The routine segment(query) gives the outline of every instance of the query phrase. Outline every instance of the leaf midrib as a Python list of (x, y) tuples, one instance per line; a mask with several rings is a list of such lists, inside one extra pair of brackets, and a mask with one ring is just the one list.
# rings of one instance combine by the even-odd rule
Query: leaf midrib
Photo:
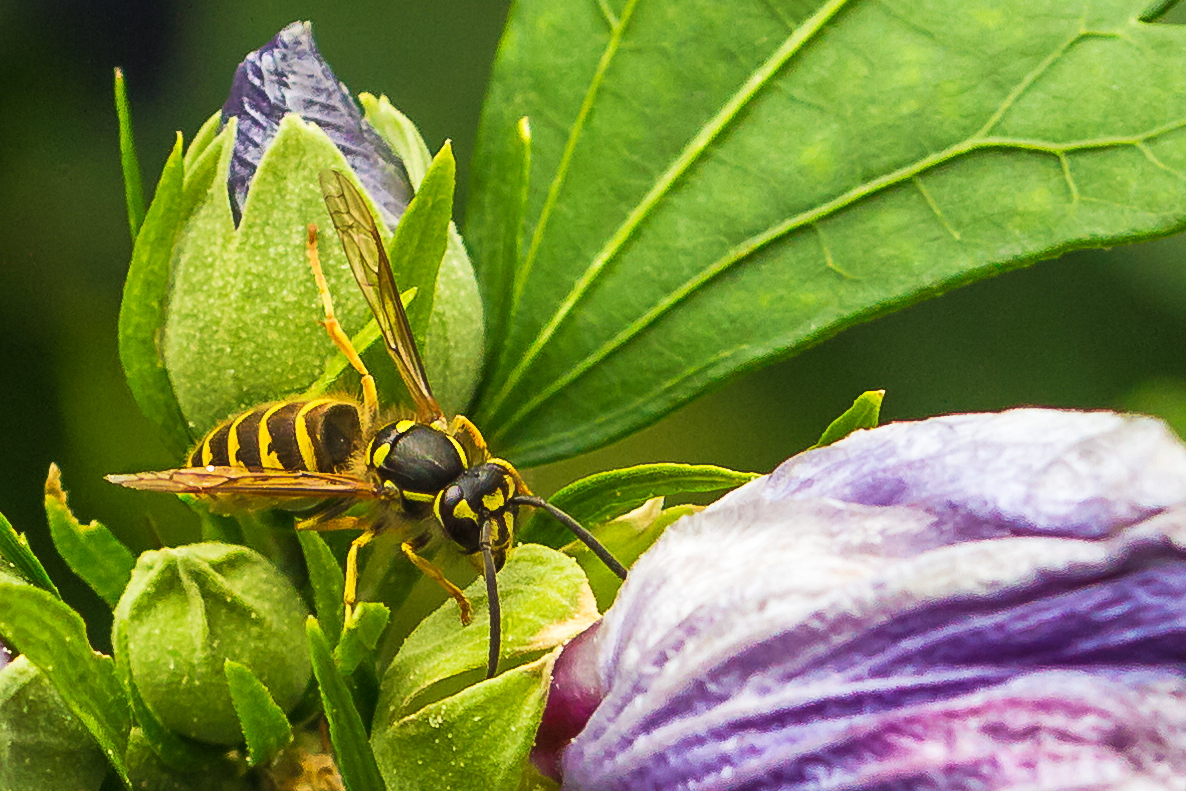
[[(787, 219), (739, 243), (654, 306), (596, 350), (582, 359), (526, 400), (509, 417), (499, 420), (494, 440), (504, 438), (532, 412), (719, 275), (777, 239), (803, 227), (810, 226), (860, 200), (900, 184), (959, 157), (989, 149), (1027, 150), (1050, 154), (1059, 158), (1073, 202), (1078, 202), (1078, 191), (1065, 156), (1068, 152), (1131, 145), (1141, 151), (1154, 165), (1181, 178), (1186, 177), (1159, 162), (1145, 144), (1148, 140), (1186, 126), (1186, 117), (1134, 135), (1105, 137), (1060, 143), (1033, 139), (993, 136), (989, 134), (1019, 98), (1076, 43), (1088, 38), (1124, 38), (1116, 31), (1092, 31), (1081, 25), (1080, 30), (1068, 37), (1014, 87), (979, 129), (963, 141), (855, 187), (825, 203)], [(759, 85), (741, 101), (740, 97), (763, 74), (767, 81), (783, 63), (768, 72), (768, 67), (796, 41), (796, 36), (826, 11), (832, 12), (816, 26), (816, 30), (849, 0), (833, 0), (804, 25), (756, 72), (728, 105), (705, 126), (604, 246), (510, 376), (489, 410), (492, 415), (525, 373), (529, 365), (635, 229), (703, 150), (694, 147), (703, 140), (704, 149), (732, 117), (725, 112), (739, 110), (756, 92)], [(950, 231), (943, 216), (936, 212), (937, 219)], [(806, 37), (797, 43), (796, 50), (806, 43)], [(783, 62), (793, 54), (786, 51)]]
[[(792, 33), (767, 61), (760, 66), (715, 116), (705, 124), (632, 211), (595, 257), (490, 401), (488, 414), (494, 414), (510, 395), (529, 367), (607, 265), (618, 253), (632, 234), (678, 180), (767, 82), (851, 0), (830, 0)], [(516, 286), (510, 313), (516, 316), (521, 292), (539, 247), (552, 208), (555, 204), (586, 115), (596, 94), (595, 88), (601, 81), (637, 1), (632, 0), (625, 9), (603, 56), (567, 143), (557, 174), (552, 183)]]

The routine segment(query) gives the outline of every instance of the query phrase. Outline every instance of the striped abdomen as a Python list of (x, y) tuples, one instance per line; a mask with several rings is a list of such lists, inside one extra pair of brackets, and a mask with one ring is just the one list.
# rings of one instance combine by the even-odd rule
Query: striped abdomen
[(295, 471), (339, 472), (362, 444), (359, 410), (354, 403), (330, 398), (322, 398), (309, 401), (280, 402), (261, 406), (227, 420), (215, 428), (194, 448), (188, 459), (189, 467), (224, 466)]

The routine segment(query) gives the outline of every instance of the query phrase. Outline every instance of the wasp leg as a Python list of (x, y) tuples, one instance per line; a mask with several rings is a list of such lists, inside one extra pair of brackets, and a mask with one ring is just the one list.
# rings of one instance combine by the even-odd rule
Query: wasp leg
[(478, 458), (472, 459), (470, 463), (479, 463), (489, 460), (491, 454), (480, 430), (467, 418), (463, 415), (456, 415), (451, 422), (448, 431), (452, 436), (464, 435), (472, 444), (477, 452)]
[(310, 266), (313, 272), (325, 314), (325, 318), (322, 323), (331, 339), (343, 354), (361, 378), (364, 412), (364, 433), (375, 425), (378, 409), (378, 400), (375, 382), (349, 338), (336, 318), (331, 295), (320, 264), (317, 243), (317, 226), (311, 222), (307, 229), (307, 253)]
[(417, 553), (417, 548), (413, 542), (406, 541), (401, 544), (401, 548), (406, 557), (423, 573), (434, 581), (448, 593), (458, 604), (462, 624), (467, 625), (472, 621), (472, 608), (462, 590), (445, 578), (443, 572), (435, 565)]
[(360, 524), (363, 520), (358, 517), (350, 516), (323, 517), (317, 516), (301, 520), (295, 526), (295, 530), (312, 530), (318, 532), (326, 532), (331, 531), (361, 529)]
[[(378, 533), (374, 530), (365, 530), (351, 543), (348, 553), (346, 563), (344, 593), (343, 597), (345, 606), (345, 620), (349, 623), (354, 606), (357, 602), (358, 570), (358, 554), (361, 548), (367, 545)], [(344, 516), (343, 520), (349, 518)]]

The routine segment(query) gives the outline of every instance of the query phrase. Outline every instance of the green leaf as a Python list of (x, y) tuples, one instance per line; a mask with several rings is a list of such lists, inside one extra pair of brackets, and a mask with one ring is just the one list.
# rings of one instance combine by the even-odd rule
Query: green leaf
[(342, 634), (342, 638), (335, 649), (334, 656), (340, 670), (345, 675), (351, 674), (364, 660), (373, 655), (385, 628), (390, 619), (391, 611), (387, 606), (376, 602), (360, 602), (355, 606)]
[(24, 534), (18, 534), (3, 514), (0, 514), (0, 557), (4, 558), (28, 582), (52, 594), (60, 599), (60, 594), (39, 560), (33, 553)]
[(30, 585), (0, 581), (0, 634), (44, 673), (70, 709), (96, 740), (114, 769), (129, 788), (124, 758), (130, 724), (128, 705), (112, 659), (93, 650), (87, 639), (85, 624), (80, 616), (53, 594)]
[(372, 743), (389, 791), (447, 788), (456, 791), (516, 791), (542, 716), (556, 651), (542, 658), (475, 685), (398, 720), (376, 722)]
[(293, 738), (292, 729), (284, 712), (276, 703), (265, 685), (243, 664), (227, 659), (223, 664), (233, 704), (240, 721), (248, 750), (247, 764), (254, 767), (268, 764)]
[(87, 525), (82, 525), (69, 508), (66, 494), (61, 485), (60, 471), (56, 464), (51, 464), (45, 487), (44, 505), (52, 538), (59, 553), (73, 571), (91, 587), (109, 606), (114, 607), (127, 584), (135, 564), (135, 558), (131, 552), (107, 527), (93, 520)]
[(305, 561), (313, 596), (314, 608), (327, 640), (332, 647), (337, 645), (343, 631), (344, 605), (344, 572), (323, 537), (312, 531), (305, 530), (296, 532)]
[[(758, 477), (758, 473), (739, 472), (716, 466), (656, 463), (602, 472), (581, 479), (561, 489), (548, 501), (586, 527), (595, 526), (635, 509), (652, 498), (734, 488)], [(573, 536), (559, 523), (543, 512), (536, 512), (519, 533), (519, 540), (558, 548), (570, 542)]]
[(384, 791), (385, 787), (369, 743), (366, 730), (343, 678), (333, 660), (330, 647), (316, 619), (310, 615), (306, 623), (306, 630), (313, 662), (314, 671), (321, 693), (324, 710), (340, 773), (348, 791)]
[(114, 98), (119, 130), (119, 141), (121, 168), (123, 177), (129, 227), (134, 243), (145, 218), (145, 205), (140, 168), (134, 141), (130, 106), (127, 95), (125, 81), (122, 69), (117, 67), (114, 71)]
[[(539, 545), (528, 544), (516, 547), (498, 576), (503, 618), (501, 655), (504, 668), (511, 658), (551, 650), (587, 628), (598, 616), (594, 599), (581, 569), (572, 558)], [(440, 689), (480, 678), (487, 662), (489, 626), (485, 581), (481, 577), (464, 590), (473, 607), (473, 621), (465, 627), (460, 623), (456, 605), (450, 600), (435, 611), (410, 634), (383, 677), (375, 722), (394, 722), (424, 705), (430, 696), (439, 697)]]
[(456, 169), (450, 142), (446, 142), (433, 161), (397, 226), (388, 249), (393, 270), (400, 273), (402, 285), (416, 287), (419, 295), (407, 308), (408, 317), (418, 348), (423, 347), (432, 310), (437, 276), (448, 243), (448, 231), (451, 220)]
[(479, 261), (499, 263), (507, 205), (501, 184), (515, 181), (520, 159), (506, 132), (524, 114), (534, 119), (525, 252), (506, 337), (491, 341), (501, 351), (474, 416), (500, 452), (523, 466), (563, 457), (604, 444), (660, 417), (721, 380), (794, 353), (860, 321), (959, 285), (1077, 247), (1107, 245), (1171, 233), (1186, 222), (1186, 29), (1136, 20), (1149, 0), (1105, 0), (1085, 6), (1054, 0), (991, 0), (875, 3), (847, 0), (779, 5), (760, 0), (585, 3), (527, 0), (515, 3), (494, 70), (477, 143), (467, 237)]
[(159, 332), (166, 314), (175, 238), (181, 222), (181, 203), (184, 174), (182, 158), (182, 139), (179, 133), (174, 148), (165, 165), (151, 206), (136, 238), (122, 299), (119, 321), (119, 353), (129, 387), (141, 411), (160, 429), (165, 446), (180, 457), (193, 440), (181, 411), (159, 345)]
[(878, 425), (881, 405), (884, 397), (885, 390), (867, 391), (857, 398), (851, 407), (829, 425), (817, 443), (809, 449), (827, 446), (847, 436), (856, 430), (876, 428)]

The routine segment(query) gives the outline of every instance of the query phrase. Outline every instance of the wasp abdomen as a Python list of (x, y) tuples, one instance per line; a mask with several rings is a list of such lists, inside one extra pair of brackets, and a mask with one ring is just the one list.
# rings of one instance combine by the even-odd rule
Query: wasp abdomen
[(324, 398), (307, 401), (283, 402), (261, 406), (231, 418), (213, 429), (192, 451), (187, 462), (190, 467), (223, 466), (294, 471), (336, 472), (342, 469), (361, 445), (361, 422), (358, 407), (353, 403), (336, 399)]

